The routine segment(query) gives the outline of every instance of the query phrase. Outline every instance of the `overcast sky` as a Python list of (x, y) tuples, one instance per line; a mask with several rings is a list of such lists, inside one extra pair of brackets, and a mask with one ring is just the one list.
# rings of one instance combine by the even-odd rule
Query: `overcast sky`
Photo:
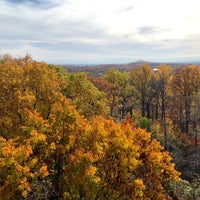
[(15, 57), (21, 57), (28, 53), (37, 61), (44, 61), (48, 63), (61, 64), (85, 64), (89, 63), (93, 64), (106, 63), (125, 63), (140, 60), (163, 62), (176, 62), (195, 61), (200, 60), (200, 0), (97, 0), (0, 0), (0, 55), (9, 54)]

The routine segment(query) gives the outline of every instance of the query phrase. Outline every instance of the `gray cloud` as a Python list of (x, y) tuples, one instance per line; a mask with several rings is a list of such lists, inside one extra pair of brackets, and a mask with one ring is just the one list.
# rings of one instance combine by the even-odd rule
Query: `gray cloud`
[(122, 8), (118, 11), (121, 13), (126, 13), (134, 10), (134, 6), (128, 6), (123, 8)]
[(0, 25), (2, 29), (0, 33), (0, 39), (11, 40), (27, 40), (27, 42), (30, 40), (41, 41), (41, 39), (44, 43), (47, 41), (57, 42), (62, 41), (64, 42), (69, 41), (76, 41), (94, 39), (100, 38), (104, 38), (105, 36), (104, 30), (100, 27), (87, 21), (81, 20), (66, 19), (66, 18), (60, 20), (55, 22), (52, 13), (47, 11), (42, 14), (42, 16), (40, 12), (31, 13), (31, 9), (28, 17), (24, 12), (23, 8), (20, 8), (19, 13), (22, 13), (17, 16), (13, 16), (8, 14), (0, 14)]
[(142, 26), (144, 27), (139, 27), (137, 30), (139, 34), (146, 35), (155, 34), (155, 33), (163, 31), (163, 30), (158, 27), (152, 26)]
[(70, 63), (74, 64), (81, 63), (115, 63), (119, 62), (123, 63), (130, 62), (140, 59), (151, 61), (161, 61), (165, 62), (174, 61), (186, 61), (192, 59), (198, 59), (198, 55), (195, 55), (190, 52), (195, 49), (199, 53), (199, 48), (196, 44), (195, 46), (191, 45), (190, 46), (186, 45), (184, 47), (184, 41), (176, 41), (173, 40), (168, 42), (164, 41), (159, 42), (159, 44), (151, 43), (146, 43), (130, 42), (126, 41), (122, 42), (112, 42), (100, 45), (95, 44), (91, 44), (79, 42), (53, 43), (32, 43), (31, 46), (37, 49), (41, 49), (45, 54), (49, 55), (53, 54), (53, 56), (48, 57), (49, 62), (62, 63)]
[(49, 9), (55, 7), (59, 5), (59, 4), (55, 2), (57, 1), (47, 0), (41, 0), (43, 1), (39, 0), (7, 0), (7, 2), (12, 4), (15, 5), (22, 5), (34, 8), (41, 9)]

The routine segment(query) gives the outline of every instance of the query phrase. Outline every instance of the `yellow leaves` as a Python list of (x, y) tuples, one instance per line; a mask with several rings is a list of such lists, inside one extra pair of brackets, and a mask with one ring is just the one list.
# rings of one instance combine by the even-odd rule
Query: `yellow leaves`
[(46, 120), (44, 120), (42, 116), (41, 117), (40, 113), (35, 110), (33, 111), (29, 111), (27, 108), (26, 110), (26, 114), (25, 112), (26, 118), (26, 126), (29, 128), (36, 129), (38, 131), (44, 132), (48, 129), (48, 125)]
[(109, 121), (109, 122), (105, 120), (101, 117), (97, 116), (99, 117), (94, 117), (92, 121), (92, 130), (96, 133), (98, 133), (97, 136), (100, 140), (100, 137), (105, 138), (108, 136), (109, 132), (106, 130), (108, 129), (112, 127), (112, 126), (109, 125), (113, 122)]
[[(98, 190), (108, 191), (108, 197), (117, 199), (122, 196), (125, 199), (150, 199), (156, 195), (157, 200), (163, 193), (163, 186), (167, 181), (177, 179), (178, 173), (174, 170), (174, 166), (170, 162), (170, 158), (168, 154), (161, 152), (162, 148), (158, 142), (152, 139), (149, 133), (142, 129), (134, 129), (128, 120), (122, 124), (117, 124), (112, 120), (106, 120), (100, 117), (94, 118), (90, 123), (78, 115), (72, 106), (70, 106), (67, 101), (63, 100), (53, 106), (50, 115), (49, 120), (44, 120), (38, 112), (31, 113), (27, 118), (26, 127), (30, 128), (29, 133), (29, 139), (21, 140), (21, 145), (18, 146), (20, 139), (7, 141), (0, 137), (0, 145), (7, 153), (4, 154), (10, 162), (8, 166), (15, 166), (10, 176), (17, 177), (18, 183), (18, 188), (22, 193), (23, 198), (27, 196), (31, 187), (31, 181), (35, 178), (51, 181), (50, 177), (55, 177), (58, 173), (62, 177), (63, 191), (66, 191), (65, 187), (70, 189), (66, 192), (79, 194), (79, 189), (85, 192), (87, 199), (92, 199)], [(7, 164), (4, 158), (0, 163), (0, 167)], [(56, 162), (59, 162), (60, 168), (56, 167)], [(106, 195), (102, 193), (102, 198)], [(45, 164), (44, 159), (47, 160)]]
[(43, 134), (36, 131), (36, 130), (32, 130), (34, 131), (31, 131), (30, 135), (31, 133), (31, 142), (33, 142), (35, 144), (40, 143), (44, 143), (46, 140), (46, 135)]
[(55, 142), (52, 142), (50, 145), (50, 149), (53, 150), (57, 149), (56, 148), (56, 146)]
[(93, 116), (98, 115), (103, 115), (107, 114), (108, 109), (107, 108), (107, 104), (106, 99), (104, 93), (100, 92), (88, 79), (86, 74), (84, 73), (72, 73), (68, 75), (69, 86), (66, 89), (66, 96), (71, 99), (71, 104), (75, 105), (80, 114), (85, 116), (87, 118), (91, 119)]
[(94, 150), (99, 153), (103, 153), (104, 151), (105, 146), (102, 145), (97, 142), (95, 142), (94, 145)]
[(134, 184), (137, 188), (138, 187), (143, 190), (145, 189), (145, 186), (142, 180), (143, 179), (136, 179), (135, 181), (134, 179)]
[(73, 106), (70, 105), (68, 100), (66, 98), (62, 97), (60, 100), (53, 105), (52, 106), (48, 121), (50, 126), (50, 130), (52, 134), (53, 140), (59, 140), (66, 134), (69, 136), (72, 131), (75, 132), (74, 128), (75, 129), (78, 123), (77, 122), (78, 114)]
[(162, 153), (160, 152), (151, 152), (149, 155), (149, 159), (155, 163), (155, 164), (159, 165), (162, 159)]
[(93, 166), (90, 166), (86, 169), (85, 174), (88, 176), (94, 176), (96, 174), (97, 168)]
[(128, 165), (130, 171), (135, 171), (137, 168), (137, 166), (138, 168), (140, 164), (141, 166), (141, 161), (140, 161), (137, 159), (133, 157), (134, 158), (130, 158), (128, 164)]
[(163, 64), (159, 66), (158, 69), (158, 70), (156, 74), (156, 78), (159, 80), (163, 81), (162, 83), (166, 84), (164, 85), (167, 86), (170, 76), (170, 74), (172, 70), (172, 68), (170, 66)]
[(28, 191), (29, 193), (31, 189), (30, 186), (29, 182), (28, 182), (26, 177), (25, 177), (21, 179), (19, 184), (18, 188), (22, 193), (22, 195), (25, 199), (27, 197), (28, 193)]
[(22, 192), (22, 196), (25, 198), (26, 198), (28, 194), (27, 190), (23, 190)]
[(171, 157), (168, 152), (163, 152), (162, 160), (161, 164), (163, 172), (165, 175), (166, 180), (179, 180), (180, 172), (176, 171), (174, 167), (175, 167), (175, 164), (173, 163), (171, 163), (172, 158)]
[(74, 154), (71, 154), (70, 156), (70, 160), (74, 162), (81, 163), (82, 161), (91, 162), (94, 160), (93, 153), (89, 151), (85, 151), (83, 150), (77, 149)]
[(47, 165), (45, 165), (41, 167), (39, 171), (39, 176), (42, 178), (44, 178), (48, 176), (49, 174), (48, 170), (47, 169)]
[[(141, 199), (152, 198), (156, 193), (157, 197), (162, 196), (164, 183), (177, 178), (179, 174), (174, 169), (169, 156), (160, 151), (163, 149), (158, 141), (151, 139), (151, 135), (142, 129), (134, 129), (128, 121), (122, 125), (116, 124), (112, 121), (99, 118), (95, 118), (93, 121), (92, 128), (94, 128), (96, 135), (93, 139), (89, 145), (92, 147), (92, 142), (95, 148), (90, 150), (96, 150), (92, 153), (96, 154), (103, 150), (99, 147), (104, 147), (104, 154), (99, 155), (96, 163), (100, 165), (90, 165), (86, 171), (86, 175), (95, 174), (96, 168), (101, 170), (103, 175), (105, 176), (99, 177), (104, 179), (111, 188), (113, 184), (120, 188), (121, 191), (129, 190), (127, 185), (122, 183), (128, 183), (131, 179), (135, 189), (134, 190), (133, 199), (136, 198)], [(82, 154), (78, 150), (72, 159), (75, 160)], [(155, 189), (151, 190), (149, 185), (151, 185)], [(87, 137), (89, 136), (87, 132)]]
[(32, 104), (36, 101), (36, 97), (32, 94), (34, 93), (27, 91), (23, 91), (23, 92), (19, 90), (15, 92), (16, 97), (18, 97), (15, 99), (18, 99), (18, 102), (23, 105), (27, 106), (34, 105)]
[(30, 141), (28, 139), (24, 145), (20, 145), (20, 146), (17, 145), (18, 141), (16, 140), (11, 139), (8, 141), (2, 146), (0, 155), (1, 155), (6, 158), (10, 159), (11, 158), (19, 160), (21, 162), (29, 158), (29, 156), (33, 153), (32, 149), (30, 145)]
[(144, 184), (142, 179), (135, 179), (133, 183), (134, 191), (135, 195), (134, 193), (134, 198), (137, 199), (142, 199), (140, 200), (145, 199), (144, 197), (145, 191), (144, 191), (146, 187), (145, 188), (145, 184)]
[(100, 182), (101, 180), (101, 178), (99, 177), (94, 177), (93, 180), (96, 184)]
[[(40, 63), (32, 62), (28, 64), (23, 64), (23, 68), (17, 72), (17, 76), (13, 81), (0, 77), (6, 84), (4, 89), (0, 90), (0, 96), (6, 96), (3, 103), (0, 101), (0, 110), (6, 111), (6, 117), (3, 111), (0, 115), (4, 118), (0, 118), (0, 132), (7, 133), (11, 130), (15, 135), (6, 140), (0, 137), (0, 179), (1, 183), (0, 192), (0, 197), (3, 193), (1, 188), (5, 188), (4, 193), (9, 188), (15, 194), (21, 192), (22, 194), (19, 199), (23, 197), (27, 199), (31, 188), (39, 183), (38, 188), (44, 188), (48, 190), (58, 190), (61, 200), (65, 193), (66, 199), (137, 199), (149, 199), (161, 197), (163, 193), (163, 186), (168, 181), (177, 179), (179, 174), (175, 171), (168, 154), (161, 152), (162, 149), (159, 143), (151, 139), (151, 134), (142, 129), (133, 129), (130, 118), (122, 124), (116, 123), (112, 120), (107, 120), (100, 117), (95, 117), (89, 122), (78, 114), (74, 106), (71, 106), (68, 100), (62, 95), (59, 81), (53, 70), (48, 69), (47, 65)], [(74, 96), (74, 102), (87, 117), (93, 116), (93, 112), (104, 113), (104, 108), (106, 104), (96, 97), (102, 97), (102, 95), (94, 86), (89, 84), (85, 75), (78, 80), (76, 76), (72, 77), (73, 85), (69, 85), (70, 89), (77, 92)], [(125, 98), (128, 92), (118, 91), (117, 87), (123, 89), (129, 78), (129, 74), (125, 74), (125, 78), (120, 72), (111, 72), (109, 80), (116, 85), (110, 96), (119, 98), (119, 93), (123, 94)], [(147, 95), (149, 90), (148, 81), (152, 78), (152, 73), (148, 65), (136, 70), (136, 75), (146, 76), (147, 82), (132, 74), (139, 86), (135, 85), (135, 89), (140, 93), (143, 89), (147, 90), (145, 95)], [(91, 106), (95, 103), (95, 108), (87, 107), (86, 104)], [(18, 68), (13, 66), (12, 73)], [(0, 74), (7, 75), (0, 70)], [(9, 74), (9, 78), (15, 75)], [(8, 93), (12, 90), (12, 96)], [(116, 100), (119, 104), (120, 99)], [(15, 87), (13, 84), (19, 84)]]
[(34, 167), (38, 162), (38, 158), (33, 158), (30, 162), (30, 167)]
[[(18, 189), (21, 191), (23, 196), (26, 197), (28, 193), (31, 189), (30, 188), (30, 184), (27, 179), (27, 177), (31, 178), (35, 178), (34, 177), (33, 173), (30, 172), (31, 169), (29, 165), (28, 161), (33, 152), (28, 139), (24, 145), (22, 145), (18, 146), (18, 141), (17, 139), (15, 140), (8, 140), (2, 148), (0, 154), (0, 170), (2, 173), (1, 175), (0, 173), (0, 177), (2, 181), (3, 188), (2, 193), (3, 193), (7, 190), (7, 186), (5, 185), (9, 184), (11, 188), (9, 189), (14, 190), (16, 189), (11, 187), (17, 185), (18, 185)], [(1, 195), (1, 190), (0, 192), (0, 197)], [(3, 179), (1, 178), (4, 177)]]

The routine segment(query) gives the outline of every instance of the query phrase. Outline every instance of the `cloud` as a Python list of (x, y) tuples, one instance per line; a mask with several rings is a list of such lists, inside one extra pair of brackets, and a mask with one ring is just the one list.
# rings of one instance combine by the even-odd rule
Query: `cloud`
[(200, 15), (198, 9), (199, 1), (194, 0), (193, 4), (183, 0), (181, 8), (177, 10), (178, 3), (172, 0), (162, 3), (158, 0), (147, 1), (143, 0), (108, 0), (45, 0), (41, 1), (37, 0), (2, 0), (0, 4), (0, 25), (1, 29), (0, 34), (0, 54), (10, 53), (14, 56), (24, 55), (28, 53), (32, 55), (34, 59), (42, 60), (48, 62), (62, 63), (111, 62), (121, 62), (132, 61), (140, 59), (147, 60), (156, 60), (177, 59), (185, 57), (192, 58), (199, 56), (200, 29), (198, 25), (200, 20)]
[(121, 13), (125, 13), (130, 12), (134, 10), (134, 6), (130, 5), (131, 6), (125, 6), (127, 7), (120, 8), (119, 12)]
[[(80, 64), (103, 63), (122, 63), (131, 62), (140, 59), (152, 61), (163, 61), (163, 62), (187, 60), (193, 59), (197, 59), (199, 50), (198, 44), (196, 45), (185, 45), (185, 40), (172, 40), (168, 41), (162, 41), (158, 43), (140, 43), (136, 41), (134, 42), (125, 41), (121, 42), (112, 42), (101, 45), (101, 44), (98, 45), (94, 43), (90, 44), (81, 42), (63, 42), (58, 43), (46, 42), (48, 43), (40, 42), (33, 42), (29, 44), (25, 43), (18, 44), (14, 44), (12, 49), (12, 44), (8, 45), (8, 50), (11, 49), (10, 53), (14, 54), (18, 56), (22, 56), (28, 53), (32, 55), (34, 59), (44, 61), (49, 60), (47, 61), (51, 63), (66, 64), (75, 64), (82, 63)], [(193, 50), (195, 50), (197, 54), (192, 54)], [(188, 39), (187, 42), (193, 42)]]
[(154, 34), (160, 32), (165, 30), (163, 30), (158, 27), (152, 26), (142, 26), (144, 27), (139, 27), (137, 30), (139, 34), (145, 35)]
[(42, 0), (44, 1), (38, 0), (7, 0), (7, 2), (11, 4), (20, 6), (21, 5), (29, 7), (33, 7), (32, 8), (34, 7), (38, 9), (50, 9), (59, 5), (58, 2), (50, 0)]

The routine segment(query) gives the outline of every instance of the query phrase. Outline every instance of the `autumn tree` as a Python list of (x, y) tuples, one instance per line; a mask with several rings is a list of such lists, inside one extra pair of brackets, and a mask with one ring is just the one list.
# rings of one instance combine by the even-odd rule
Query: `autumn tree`
[(56, 76), (55, 72), (48, 67), (45, 63), (41, 63), (34, 61), (27, 55), (24, 59), (15, 59), (11, 57), (6, 57), (4, 65), (0, 65), (0, 87), (1, 85), (0, 93), (1, 97), (0, 108), (2, 112), (0, 114), (1, 117), (0, 122), (0, 128), (1, 134), (8, 139), (10, 134), (19, 134), (20, 127), (24, 125), (24, 121), (23, 116), (24, 109), (36, 110), (46, 119), (48, 119), (52, 104), (56, 102), (60, 98), (59, 93), (62, 89), (63, 81)]
[(93, 116), (98, 115), (102, 115), (106, 116), (108, 112), (107, 101), (104, 93), (98, 90), (93, 83), (89, 81), (86, 74), (84, 73), (80, 73), (74, 74), (76, 73), (70, 73), (72, 74), (68, 74), (68, 80), (67, 87), (65, 91), (65, 96), (71, 100), (71, 104), (75, 105), (80, 114), (84, 115), (86, 118), (90, 118)]
[(134, 88), (136, 98), (139, 102), (141, 109), (141, 115), (149, 118), (150, 116), (151, 99), (152, 101), (151, 94), (151, 83), (153, 75), (153, 72), (150, 66), (146, 63), (142, 65), (142, 66), (134, 68), (131, 72), (131, 78), (132, 84)]
[(191, 120), (191, 107), (193, 103), (194, 98), (198, 93), (199, 89), (200, 81), (199, 82), (200, 72), (199, 67), (191, 65), (191, 66), (186, 67), (177, 69), (173, 74), (173, 78), (171, 84), (172, 89), (174, 98), (174, 106), (175, 104), (178, 109), (174, 109), (174, 113), (177, 117), (180, 129), (181, 132), (184, 133), (189, 134), (189, 127)]
[(20, 112), (22, 106), (23, 107), (24, 106), (22, 100), (23, 102), (26, 98), (22, 99), (22, 96), (29, 96), (30, 101), (32, 101), (33, 100), (30, 93), (24, 91), (23, 72), (23, 66), (27, 64), (28, 56), (23, 59), (18, 60), (13, 58), (9, 56), (5, 56), (4, 59), (4, 63), (0, 65), (0, 97), (1, 95), (0, 108), (1, 112), (0, 113), (0, 134), (4, 136), (7, 140), (10, 136), (11, 132), (19, 132), (19, 128), (22, 124), (22, 120)]
[(166, 117), (166, 113), (167, 107), (166, 107), (168, 92), (169, 94), (169, 84), (172, 70), (169, 66), (165, 65), (161, 65), (158, 67), (158, 71), (156, 72), (156, 76), (158, 83), (158, 94), (160, 95), (161, 105), (161, 118), (162, 124), (164, 128), (164, 144), (166, 148), (167, 146), (167, 130)]
[(47, 147), (46, 138), (47, 138), (43, 131), (42, 133), (41, 129), (45, 129), (45, 126), (39, 126), (44, 123), (39, 115), (35, 113), (28, 112), (26, 116), (27, 118), (27, 125), (31, 123), (31, 126), (23, 126), (22, 128), (24, 133), (26, 133), (26, 136), (22, 136), (18, 135), (11, 139), (7, 140), (0, 136), (0, 145), (1, 149), (0, 154), (0, 172), (1, 170), (0, 179), (0, 200), (9, 199), (25, 199), (29, 194), (32, 190), (35, 183), (40, 184), (42, 179), (44, 183), (49, 173), (47, 169), (47, 164), (44, 159), (45, 150)]
[(200, 112), (199, 114), (200, 106), (200, 92), (199, 92), (194, 96), (193, 101), (193, 103), (191, 109), (191, 132), (193, 133), (194, 139), (195, 140), (194, 143), (197, 147), (199, 144), (200, 140), (199, 136), (200, 120)]
[[(122, 121), (127, 113), (131, 113), (132, 111), (132, 102), (131, 100), (133, 96), (133, 90), (130, 84), (130, 73), (126, 72), (121, 72), (118, 70), (112, 69), (112, 68), (107, 71), (107, 73), (102, 77), (105, 78), (112, 86), (108, 92), (109, 93), (109, 97), (111, 116), (117, 119)], [(114, 113), (117, 113), (117, 114), (114, 115)]]
[[(68, 182), (65, 182), (67, 189), (65, 195), (67, 199), (150, 199), (167, 199), (167, 195), (164, 186), (171, 180), (178, 180), (178, 173), (174, 170), (174, 166), (168, 153), (162, 152), (162, 148), (157, 140), (151, 140), (151, 134), (142, 129), (134, 129), (129, 119), (122, 124), (117, 124), (111, 120), (107, 120), (97, 117), (99, 118), (94, 118), (92, 123), (89, 127), (87, 123), (82, 124), (83, 129), (79, 132), (79, 136), (77, 137), (72, 136), (73, 140), (73, 151), (69, 158), (68, 164), (65, 169), (65, 174), (68, 178), (64, 179), (72, 183), (68, 186)], [(70, 195), (74, 194), (74, 198)]]

